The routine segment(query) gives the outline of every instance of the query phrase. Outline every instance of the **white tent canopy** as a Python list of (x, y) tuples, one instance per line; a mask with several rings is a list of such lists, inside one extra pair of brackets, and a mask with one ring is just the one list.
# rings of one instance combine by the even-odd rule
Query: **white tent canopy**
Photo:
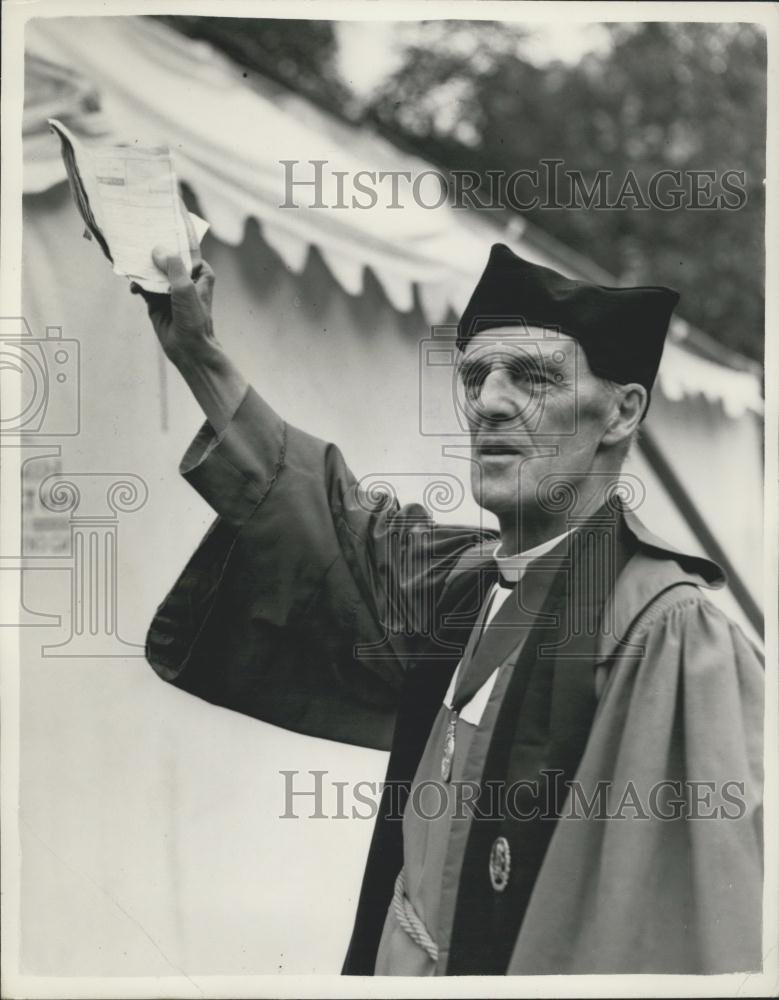
[[(159, 22), (144, 18), (102, 18), (34, 20), (28, 28), (27, 51), (78, 72), (98, 94), (103, 116), (81, 110), (78, 123), (101, 142), (170, 144), (180, 178), (191, 187), (216, 236), (228, 246), (242, 243), (247, 218), (260, 221), (264, 238), (295, 274), (303, 271), (310, 246), (317, 246), (333, 276), (350, 296), (362, 293), (366, 267), (374, 273), (393, 307), (404, 312), (412, 309), (416, 285), (428, 322), (438, 323), (463, 308), (493, 242), (504, 241), (524, 256), (577, 277), (576, 269), (534, 246), (530, 230), (518, 217), (507, 231), (446, 204), (433, 208), (439, 188), (431, 165), (397, 150), (378, 137), (350, 128), (308, 108), (303, 122), (294, 117), (300, 101), (277, 102), (246, 85), (239, 70), (206, 43), (190, 41)], [(658, 378), (669, 399), (702, 392), (709, 400), (721, 400), (729, 415), (738, 416), (747, 408), (762, 412), (760, 384), (754, 373), (734, 371), (678, 346), (686, 335), (686, 323), (676, 319), (667, 355)], [(56, 142), (39, 139), (26, 164), (25, 191), (44, 191), (65, 177)], [(367, 210), (339, 210), (338, 174), (371, 178), (382, 196)], [(382, 172), (419, 178), (427, 175), (428, 186), (420, 188), (421, 205), (403, 187), (393, 209), (392, 181), (379, 181)], [(297, 181), (310, 182), (317, 174), (316, 160), (322, 163), (320, 188), (296, 184), (290, 195), (297, 208), (288, 207), (287, 172)], [(31, 133), (43, 122), (28, 110)], [(339, 201), (349, 203), (350, 187)], [(314, 207), (319, 194), (325, 207)]]

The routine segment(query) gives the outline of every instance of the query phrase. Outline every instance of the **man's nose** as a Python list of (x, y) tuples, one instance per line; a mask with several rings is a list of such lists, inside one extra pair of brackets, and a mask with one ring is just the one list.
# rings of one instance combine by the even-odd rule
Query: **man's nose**
[(475, 403), (475, 408), (480, 416), (484, 419), (495, 421), (504, 421), (514, 419), (518, 413), (518, 403), (515, 390), (505, 370), (501, 369), (494, 369), (488, 373), (482, 384)]

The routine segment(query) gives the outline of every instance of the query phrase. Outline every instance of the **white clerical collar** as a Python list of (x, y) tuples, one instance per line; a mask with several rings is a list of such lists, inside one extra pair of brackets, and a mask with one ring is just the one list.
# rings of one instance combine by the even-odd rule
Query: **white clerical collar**
[(526, 571), (529, 563), (550, 551), (564, 538), (570, 533), (570, 529), (559, 535), (523, 552), (512, 555), (500, 555), (501, 543), (497, 545), (493, 553), (502, 579), (513, 584), (520, 580)]

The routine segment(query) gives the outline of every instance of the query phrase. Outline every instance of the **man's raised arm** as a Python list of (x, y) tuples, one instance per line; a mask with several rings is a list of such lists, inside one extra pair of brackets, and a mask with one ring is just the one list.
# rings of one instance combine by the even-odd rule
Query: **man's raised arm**
[(180, 471), (219, 516), (156, 613), (147, 637), (147, 657), (159, 676), (207, 700), (272, 723), (309, 734), (388, 749), (401, 680), (416, 644), (408, 641), (410, 620), (437, 603), (437, 597), (460, 554), (477, 540), (479, 529), (435, 525), (419, 504), (401, 507), (394, 498), (363, 497), (338, 448), (286, 423), (245, 381), (216, 340), (210, 315), (214, 273), (196, 252), (191, 277), (180, 258), (155, 251), (154, 260), (171, 282), (171, 295), (143, 294), (155, 331), (168, 358), (179, 369), (208, 420), (186, 453)]
[(171, 286), (171, 295), (163, 295), (143, 292), (136, 284), (132, 286), (132, 292), (143, 294), (153, 326), (165, 354), (181, 373), (216, 435), (224, 432), (246, 394), (248, 383), (222, 349), (214, 335), (211, 307), (215, 273), (200, 256), (196, 243), (191, 249), (193, 260), (193, 276), (188, 275), (183, 261), (178, 255), (166, 253), (165, 248), (154, 248), (153, 261), (166, 274)]

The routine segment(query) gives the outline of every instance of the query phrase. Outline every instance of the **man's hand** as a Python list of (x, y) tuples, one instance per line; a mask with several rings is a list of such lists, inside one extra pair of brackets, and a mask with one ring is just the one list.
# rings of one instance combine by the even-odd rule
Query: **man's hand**
[(192, 275), (188, 274), (181, 256), (156, 246), (151, 254), (157, 267), (165, 273), (171, 286), (170, 294), (149, 293), (133, 282), (130, 287), (131, 293), (144, 297), (153, 327), (166, 356), (179, 370), (216, 433), (222, 434), (246, 394), (248, 384), (219, 346), (214, 334), (212, 316), (212, 300), (215, 275), (209, 265), (202, 259), (198, 243), (186, 209), (182, 207), (187, 225), (193, 266)]
[(171, 295), (144, 293), (150, 319), (162, 347), (169, 359), (177, 364), (186, 359), (193, 360), (214, 344), (213, 324), (211, 310), (215, 274), (206, 262), (202, 261), (193, 268), (192, 278), (186, 271), (182, 258), (174, 254), (169, 254), (162, 248), (155, 248), (152, 255), (155, 263), (166, 275), (171, 285)]
[(215, 276), (213, 270), (202, 258), (197, 240), (185, 209), (181, 206), (187, 224), (193, 268), (191, 277), (187, 272), (182, 258), (163, 247), (155, 247), (151, 254), (155, 265), (165, 274), (171, 286), (170, 295), (147, 292), (134, 282), (130, 286), (131, 293), (144, 297), (152, 324), (166, 356), (176, 365), (196, 361), (199, 356), (204, 355), (215, 345), (212, 317), (212, 301)]

